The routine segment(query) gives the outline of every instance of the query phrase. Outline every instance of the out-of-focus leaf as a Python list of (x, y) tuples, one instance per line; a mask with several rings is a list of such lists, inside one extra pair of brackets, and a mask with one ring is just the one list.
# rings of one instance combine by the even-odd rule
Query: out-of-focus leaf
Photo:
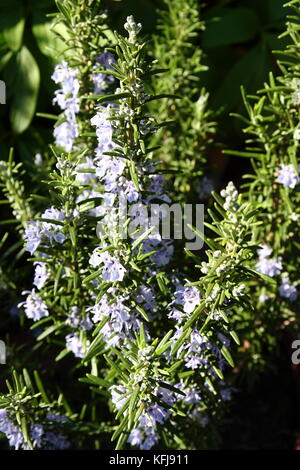
[(12, 51), (17, 52), (21, 48), (22, 42), (25, 23), (25, 18), (24, 14), (23, 3), (18, 0), (12, 0), (8, 1), (2, 1), (0, 4), (0, 29), (3, 33), (3, 36), (7, 45)]
[(13, 54), (13, 52), (12, 51), (8, 51), (0, 57), (0, 70), (2, 70), (10, 60)]
[(288, 37), (287, 36), (285, 37), (279, 38), (277, 34), (275, 33), (267, 33), (265, 36), (266, 40), (271, 51), (276, 50), (283, 50), (289, 43), (290, 42)]
[(51, 30), (51, 22), (43, 22), (40, 16), (35, 15), (33, 20), (36, 21), (32, 27), (32, 31), (34, 35), (40, 50), (43, 54), (52, 58), (58, 58), (59, 54), (63, 52), (67, 47), (66, 43), (68, 35), (66, 28), (63, 24), (56, 25), (55, 30), (58, 33), (65, 39), (65, 41), (59, 37)]
[(255, 46), (249, 51), (237, 62), (224, 79), (216, 93), (212, 103), (214, 107), (224, 107), (227, 111), (234, 108), (240, 101), (240, 86), (243, 85), (247, 91), (252, 92), (259, 88), (267, 77), (271, 67), (269, 55), (269, 51), (264, 42), (261, 42)]
[(289, 14), (288, 10), (284, 6), (285, 2), (286, 4), (287, 2), (283, 0), (268, 0), (268, 12), (270, 21), (274, 21), (285, 18), (286, 15)]
[(40, 80), (40, 74), (38, 66), (34, 58), (26, 46), (23, 46), (21, 50), (18, 52), (16, 61), (17, 65), (15, 85), (13, 99), (10, 112), (10, 119), (13, 130), (15, 133), (19, 134), (25, 131), (31, 122), (35, 112)]
[(259, 19), (253, 10), (245, 8), (236, 8), (227, 13), (222, 17), (208, 24), (203, 36), (203, 47), (208, 48), (222, 46), (239, 43), (253, 39), (259, 31), (260, 25)]

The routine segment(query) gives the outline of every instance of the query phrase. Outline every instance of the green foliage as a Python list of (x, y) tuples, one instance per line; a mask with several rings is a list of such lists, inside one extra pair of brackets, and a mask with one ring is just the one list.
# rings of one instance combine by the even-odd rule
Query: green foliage
[[(298, 79), (299, 73), (299, 22), (297, 16), (290, 16), (285, 36), (289, 36), (290, 43), (285, 51), (280, 53), (278, 64), (282, 73), (276, 78), (270, 72), (269, 80), (256, 96), (247, 96), (242, 89), (248, 119), (242, 118), (246, 125), (244, 131), (248, 137), (245, 152), (236, 151), (235, 154), (250, 158), (253, 169), (253, 175), (245, 175), (245, 198), (253, 208), (259, 208), (256, 218), (258, 226), (253, 230), (254, 242), (263, 244), (272, 250), (271, 257), (280, 261), (282, 265), (282, 273), (278, 272), (272, 284), (266, 279), (261, 279), (251, 285), (252, 298), (257, 312), (255, 319), (257, 327), (247, 334), (254, 351), (249, 353), (251, 364), (251, 356), (260, 366), (263, 361), (260, 350), (266, 343), (270, 348), (274, 348), (274, 337), (279, 335), (284, 328), (298, 327), (295, 320), (299, 307), (299, 302), (282, 294), (280, 290), (288, 278), (288, 285), (298, 286), (298, 275), (295, 268), (299, 258), (299, 246), (296, 233), (299, 220), (299, 192), (295, 187), (297, 181), (285, 183), (278, 179), (281, 171), (288, 168), (295, 173), (296, 180), (298, 176), (299, 149), (298, 131), (299, 121)], [(299, 13), (299, 2), (292, 2), (287, 5), (295, 8), (295, 14)], [(241, 311), (239, 315), (243, 318), (245, 312)]]
[(155, 81), (156, 89), (162, 94), (169, 93), (171, 89), (180, 99), (175, 100), (171, 98), (166, 101), (154, 103), (151, 109), (163, 121), (170, 121), (169, 129), (162, 128), (161, 132), (153, 138), (153, 144), (157, 145), (158, 139), (162, 141), (159, 158), (164, 161), (167, 168), (175, 173), (173, 180), (176, 190), (185, 195), (196, 188), (195, 183), (203, 173), (206, 161), (205, 153), (211, 141), (211, 135), (215, 131), (214, 124), (211, 120), (211, 113), (208, 109), (208, 95), (201, 83), (201, 73), (207, 69), (202, 62), (202, 50), (195, 45), (199, 35), (204, 29), (204, 24), (200, 20), (200, 14), (197, 1), (191, 0), (189, 1), (165, 1), (167, 9), (160, 12), (159, 34), (154, 37), (154, 43), (153, 56), (166, 72), (160, 75)]
[[(6, 146), (18, 135), (20, 151), (14, 160), (12, 150), (0, 160), (1, 223), (7, 231), (0, 238), (0, 292), (2, 304), (0, 332), (6, 342), (9, 366), (0, 377), (7, 379), (7, 391), (0, 394), (0, 432), (6, 435), (11, 447), (25, 449), (75, 448), (80, 449), (128, 449), (132, 446), (144, 449), (211, 449), (223, 446), (220, 434), (240, 373), (251, 382), (276, 350), (283, 330), (299, 329), (297, 317), (299, 308), (297, 267), (300, 259), (297, 232), (299, 218), (300, 69), (300, 0), (291, 1), (284, 11), (281, 2), (246, 0), (237, 6), (232, 0), (212, 2), (200, 12), (197, 0), (165, 0), (155, 14), (152, 2), (103, 2), (99, 0), (56, 0), (54, 13), (52, 0), (13, 2), (14, 11), (1, 5), (0, 62), (8, 92), (8, 106), (2, 110), (2, 120), (11, 119), (2, 141)], [(203, 227), (189, 219), (188, 228), (204, 246), (198, 252), (183, 248), (183, 240), (163, 239), (158, 231), (166, 218), (178, 223), (170, 205), (175, 202), (195, 204), (208, 199)], [(243, 185), (223, 180), (221, 192), (204, 189), (204, 183), (221, 177), (216, 156), (220, 147), (243, 171)], [(234, 127), (238, 117), (244, 127), (245, 142), (236, 141), (235, 150), (228, 150), (226, 126)], [(54, 79), (60, 88), (55, 95), (61, 112), (56, 112), (39, 98), (46, 88), (45, 100), (50, 102), (54, 89), (47, 82), (55, 62), (64, 62), (55, 68)], [(54, 122), (55, 145), (44, 151), (47, 142), (33, 118), (38, 108), (46, 134)], [(158, 226), (151, 220), (144, 225), (142, 210), (155, 207)], [(139, 16), (150, 15), (144, 31), (150, 38), (142, 38)], [(239, 108), (242, 101), (247, 114), (232, 114), (229, 122), (227, 111)], [(280, 48), (287, 43), (276, 64), (269, 50)], [(123, 31), (120, 26), (129, 9), (135, 10), (139, 21), (128, 15)], [(290, 13), (285, 33), (277, 40), (285, 15)], [(33, 154), (40, 149), (43, 155), (33, 160)], [(159, 22), (153, 35), (155, 15)], [(212, 77), (220, 73), (217, 85)]]
[(278, 70), (271, 51), (284, 49), (287, 43), (286, 38), (278, 37), (284, 29), (284, 20), (289, 10), (283, 7), (285, 0), (267, 0), (262, 2), (258, 0), (243, 0), (237, 4), (232, 0), (224, 2), (220, 1), (209, 2), (204, 10), (202, 17), (206, 25), (202, 40), (200, 44), (206, 55), (205, 63), (208, 67), (208, 72), (203, 75), (203, 83), (212, 97), (211, 102), (212, 109), (216, 112), (221, 111), (219, 131), (222, 141), (231, 147), (238, 142), (242, 146), (243, 139), (241, 125), (237, 120), (234, 124), (228, 117), (228, 112), (233, 111), (243, 114), (244, 109), (239, 88), (242, 84), (249, 93), (253, 94), (260, 88), (268, 77), (269, 72), (277, 73)]
[[(50, 31), (50, 21), (45, 15), (52, 12), (54, 7), (54, 0), (14, 0), (10, 2), (2, 2), (0, 8), (0, 67), (1, 79), (6, 83), (6, 105), (0, 108), (0, 118), (2, 130), (0, 142), (1, 159), (8, 153), (10, 147), (15, 146), (17, 158), (28, 166), (32, 165), (34, 154), (40, 151), (44, 152), (49, 141), (49, 132), (35, 116), (37, 110), (44, 111), (48, 110), (53, 92), (53, 86), (50, 80), (55, 58), (57, 59), (57, 50), (63, 46)], [(42, 32), (47, 35), (47, 49), (41, 38)], [(56, 51), (54, 56), (54, 47)]]

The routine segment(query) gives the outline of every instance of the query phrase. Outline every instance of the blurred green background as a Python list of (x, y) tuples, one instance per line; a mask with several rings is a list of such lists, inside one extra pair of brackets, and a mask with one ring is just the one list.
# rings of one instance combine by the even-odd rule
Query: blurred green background
[[(54, 91), (54, 85), (51, 79), (54, 63), (61, 60), (56, 51), (62, 50), (64, 45), (50, 32), (51, 16), (46, 16), (56, 11), (55, 0), (12, 0), (0, 2), (0, 79), (5, 80), (7, 91), (7, 104), (0, 106), (0, 145), (1, 159), (6, 159), (9, 147), (13, 146), (16, 151), (16, 158), (22, 161), (29, 171), (34, 165), (34, 155), (38, 152), (43, 153), (52, 139), (52, 129), (53, 122), (36, 116), (36, 112), (45, 113), (56, 113), (51, 103)], [(285, 43), (285, 39), (278, 39), (278, 35), (282, 32), (287, 10), (283, 8), (284, 0), (210, 0), (202, 7), (202, 17), (206, 22), (207, 29), (199, 39), (198, 44), (205, 51), (205, 61), (209, 68), (202, 76), (203, 83), (210, 93), (212, 108), (218, 112), (219, 138), (226, 146), (237, 148), (242, 138), (240, 122), (229, 117), (229, 112), (243, 112), (240, 90), (240, 86), (244, 85), (249, 93), (253, 93), (262, 86), (270, 71), (277, 72), (276, 60), (270, 51), (283, 49)], [(164, 7), (164, 3), (159, 0), (127, 0), (121, 1), (105, 0), (102, 5), (107, 9), (111, 25), (114, 29), (121, 30), (126, 16), (133, 13), (138, 21), (142, 22), (145, 35), (151, 40), (151, 35), (156, 29), (158, 10)]]

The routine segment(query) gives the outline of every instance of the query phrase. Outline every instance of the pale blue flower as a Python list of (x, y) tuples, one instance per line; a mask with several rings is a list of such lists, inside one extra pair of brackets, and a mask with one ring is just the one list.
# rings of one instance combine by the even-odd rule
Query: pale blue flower
[(64, 121), (59, 125), (54, 128), (54, 132), (55, 142), (57, 146), (60, 146), (64, 148), (66, 152), (71, 152), (73, 147), (73, 144), (75, 140), (78, 136), (79, 135), (78, 128), (76, 122), (70, 121)]
[(135, 428), (135, 429), (132, 430), (128, 438), (128, 442), (133, 446), (140, 446), (142, 443), (143, 439), (143, 435), (140, 429)]
[(84, 358), (86, 354), (86, 350), (80, 338), (77, 334), (73, 333), (70, 334), (65, 337), (66, 341), (66, 348), (67, 350), (72, 352), (75, 356), (76, 357), (80, 358)]
[(126, 270), (120, 262), (117, 257), (113, 256), (109, 251), (99, 252), (97, 247), (90, 258), (89, 262), (93, 267), (97, 267), (102, 264), (102, 277), (103, 281), (112, 282), (118, 281), (122, 281), (126, 272)]
[(282, 281), (282, 283), (279, 288), (279, 292), (280, 296), (286, 298), (292, 302), (296, 300), (298, 296), (297, 289), (294, 285), (290, 283), (289, 276), (285, 275), (287, 276), (283, 276)]
[(9, 442), (10, 447), (12, 447), (16, 450), (20, 450), (19, 449), (24, 447), (24, 440), (23, 435), (21, 431), (10, 419), (6, 410), (2, 409), (0, 409), (0, 432), (4, 433), (6, 436)]
[(34, 263), (35, 267), (35, 272), (33, 284), (37, 287), (38, 291), (39, 290), (44, 286), (50, 275), (50, 273), (46, 264), (47, 263), (40, 262), (36, 262)]
[(279, 171), (278, 169), (278, 174), (277, 181), (282, 184), (286, 187), (293, 189), (300, 181), (300, 180), (299, 176), (295, 170), (294, 166), (291, 164), (285, 165), (287, 164), (281, 164)]
[(54, 450), (62, 450), (67, 449), (70, 447), (70, 443), (66, 437), (61, 434), (57, 434), (53, 432), (47, 432), (44, 437), (45, 440), (48, 445), (50, 445), (50, 448)]
[(22, 295), (29, 294), (26, 299), (27, 300), (18, 304), (18, 308), (23, 307), (25, 312), (26, 316), (34, 321), (38, 321), (43, 318), (49, 316), (49, 312), (47, 306), (43, 300), (35, 291), (35, 288), (31, 291), (22, 291)]
[(279, 275), (282, 269), (282, 264), (281, 259), (272, 258), (268, 258), (272, 253), (273, 252), (271, 248), (266, 246), (267, 245), (261, 245), (261, 247), (258, 251), (259, 260), (257, 264), (256, 265), (256, 269), (263, 274), (273, 277)]

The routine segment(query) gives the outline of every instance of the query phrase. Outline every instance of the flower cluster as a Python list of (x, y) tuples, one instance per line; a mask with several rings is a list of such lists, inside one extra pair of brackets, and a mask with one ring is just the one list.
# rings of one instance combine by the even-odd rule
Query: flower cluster
[[(132, 429), (128, 438), (128, 442), (133, 446), (137, 446), (142, 450), (149, 450), (159, 442), (159, 436), (157, 429), (162, 425), (163, 425), (170, 416), (170, 411), (166, 408), (173, 405), (177, 401), (176, 394), (163, 386), (159, 386), (152, 390), (153, 394), (160, 400), (161, 404), (151, 404), (151, 400), (148, 400), (149, 404), (139, 416), (137, 426)], [(117, 410), (120, 410), (126, 401), (126, 388), (123, 386), (112, 386), (111, 389), (112, 400)], [(179, 395), (182, 400), (182, 395)]]
[[(64, 435), (59, 433), (58, 434), (46, 429), (44, 425), (40, 424), (30, 424), (30, 440), (34, 449), (42, 448), (52, 450), (62, 450), (70, 447), (70, 443)], [(0, 432), (4, 433), (9, 441), (9, 445), (16, 450), (30, 450), (31, 446), (26, 443), (22, 432), (18, 425), (14, 424), (14, 423), (9, 416), (7, 410), (3, 409), (0, 409)], [(49, 414), (48, 419), (50, 421), (57, 419), (54, 415)], [(64, 418), (59, 416), (59, 420)]]
[(53, 103), (56, 103), (64, 112), (64, 121), (55, 127), (54, 134), (55, 140), (57, 145), (63, 148), (68, 152), (72, 150), (75, 139), (78, 137), (78, 126), (76, 120), (76, 115), (79, 111), (79, 104), (80, 102), (78, 96), (80, 85), (77, 75), (78, 74), (77, 70), (70, 67), (65, 60), (56, 66), (52, 78), (56, 84), (61, 84), (62, 88), (56, 91)]
[(61, 244), (65, 241), (66, 238), (62, 231), (63, 222), (65, 219), (65, 213), (53, 207), (51, 207), (42, 214), (41, 219), (46, 219), (43, 221), (29, 221), (25, 229), (24, 238), (26, 242), (26, 250), (33, 254), (34, 254), (40, 245), (40, 244), (51, 245), (55, 242)]
[(115, 63), (114, 57), (109, 51), (105, 50), (103, 53), (96, 58), (96, 65), (93, 66), (94, 71), (93, 76), (94, 90), (94, 94), (104, 94), (109, 87), (114, 81), (114, 77), (108, 73), (97, 72), (98, 67), (101, 66), (108, 70), (113, 67), (110, 65)]
[(7, 411), (4, 409), (0, 409), (0, 432), (4, 433), (6, 436), (9, 442), (10, 447), (13, 447), (14, 449), (19, 450), (20, 448), (24, 448), (24, 439), (22, 431), (9, 419)]
[(100, 302), (89, 308), (89, 312), (93, 315), (91, 320), (96, 324), (106, 318), (108, 319), (101, 331), (106, 344), (115, 346), (124, 343), (128, 339), (132, 339), (134, 331), (139, 331), (140, 321), (136, 312), (135, 312), (126, 305), (126, 300), (128, 301), (129, 296), (125, 297), (118, 292), (116, 288), (109, 288), (106, 295), (102, 296)]
[(237, 202), (238, 192), (233, 183), (234, 182), (229, 182), (226, 188), (222, 190), (220, 194), (224, 199), (225, 197), (224, 209), (229, 212), (234, 212), (237, 207)]
[(174, 299), (169, 305), (171, 308), (169, 314), (168, 313), (169, 318), (172, 318), (180, 323), (183, 321), (185, 314), (191, 314), (200, 303), (200, 296), (199, 291), (196, 287), (192, 286), (182, 286), (178, 281), (176, 290), (174, 293)]
[(95, 248), (94, 252), (90, 258), (89, 262), (93, 267), (97, 267), (101, 265), (102, 273), (101, 275), (103, 280), (109, 282), (122, 281), (126, 272), (125, 267), (121, 264), (119, 260), (116, 256), (111, 254), (108, 250), (104, 251), (99, 250), (99, 248)]

